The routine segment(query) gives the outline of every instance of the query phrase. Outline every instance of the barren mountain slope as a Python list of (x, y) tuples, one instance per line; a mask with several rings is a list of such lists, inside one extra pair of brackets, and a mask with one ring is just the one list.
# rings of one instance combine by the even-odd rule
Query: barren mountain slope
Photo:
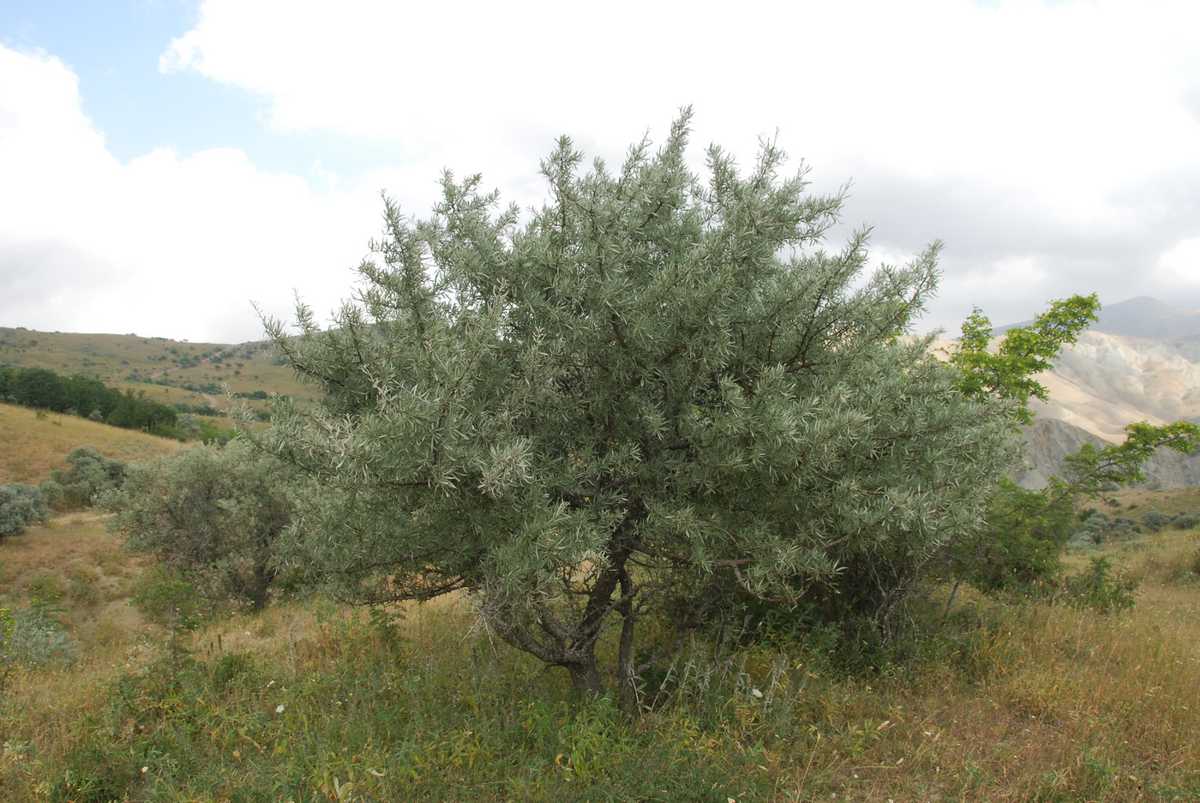
[(1158, 424), (1180, 419), (1200, 419), (1200, 361), (1190, 358), (1186, 348), (1177, 343), (1088, 331), (1083, 334), (1075, 345), (1064, 350), (1055, 362), (1055, 369), (1040, 378), (1049, 391), (1049, 401), (1035, 403), (1035, 412), (1041, 417), (1057, 419), (1072, 424), (1110, 441), (1122, 440), (1124, 426), (1129, 422), (1143, 420)]

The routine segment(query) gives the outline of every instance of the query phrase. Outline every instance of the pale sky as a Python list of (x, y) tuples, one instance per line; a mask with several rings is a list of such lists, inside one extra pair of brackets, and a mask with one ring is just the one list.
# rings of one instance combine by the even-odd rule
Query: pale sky
[(381, 190), (415, 216), (429, 211), (442, 168), (483, 173), (485, 183), (525, 207), (541, 203), (538, 161), (564, 132), (589, 152), (616, 161), (645, 131), (660, 140), (681, 105), (693, 105), (696, 167), (708, 142), (720, 143), (749, 163), (761, 136), (774, 137), (810, 174), (818, 191), (853, 182), (844, 221), (874, 226), (873, 251), (879, 260), (901, 261), (936, 237), (945, 241), (943, 285), (922, 326), (954, 329), (975, 304), (999, 323), (1029, 318), (1051, 298), (1096, 290), (1108, 304), (1144, 294), (1186, 307), (1200, 307), (1200, 2), (608, 2), (412, 3), (131, 0), (102, 3), (7, 0), (0, 6), (0, 326), (141, 334), (224, 342), (262, 337), (251, 303), (286, 316), (295, 290), (321, 312), (352, 292), (355, 266), (380, 228)]

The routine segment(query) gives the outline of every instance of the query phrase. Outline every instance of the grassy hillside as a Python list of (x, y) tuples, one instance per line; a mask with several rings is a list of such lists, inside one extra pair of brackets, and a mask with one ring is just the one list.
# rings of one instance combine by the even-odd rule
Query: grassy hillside
[(1104, 509), (1108, 511), (1117, 511), (1126, 516), (1137, 517), (1152, 511), (1163, 513), (1168, 515), (1182, 513), (1200, 513), (1200, 487), (1182, 488), (1156, 491), (1143, 489), (1122, 489), (1105, 495), (1115, 504), (1108, 504)]
[(36, 483), (48, 478), (52, 469), (64, 466), (66, 455), (79, 446), (91, 445), (106, 456), (128, 462), (173, 453), (184, 446), (179, 442), (76, 417), (52, 413), (39, 414), (32, 409), (0, 403), (0, 484), (13, 482)]
[(675, 693), (636, 722), (625, 722), (607, 701), (572, 708), (566, 678), (495, 642), (476, 626), (467, 598), (402, 611), (390, 622), (320, 600), (283, 604), (258, 615), (229, 615), (185, 638), (186, 652), (161, 648), (165, 636), (127, 604), (144, 566), (120, 550), (95, 517), (73, 516), (0, 543), (0, 604), (22, 606), (37, 594), (54, 596), (79, 655), (73, 665), (19, 670), (0, 709), (0, 799), (263, 800), (797, 800), (1193, 800), (1200, 797), (1200, 707), (1200, 532), (1171, 532), (1103, 548), (1120, 570), (1142, 580), (1136, 608), (1114, 616), (1045, 603), (965, 598), (952, 617), (953, 626), (918, 656), (882, 675), (847, 676), (834, 670), (816, 645), (791, 642), (713, 657), (699, 651), (672, 667)]
[(66, 375), (80, 373), (96, 376), (112, 386), (144, 391), (154, 400), (166, 403), (208, 404), (223, 409), (227, 405), (222, 393), (225, 386), (235, 393), (279, 393), (305, 398), (311, 396), (313, 390), (297, 381), (289, 366), (279, 364), (271, 346), (265, 342), (238, 344), (189, 343), (164, 338), (127, 335), (45, 332), (0, 327), (0, 363), (26, 368), (47, 368)]

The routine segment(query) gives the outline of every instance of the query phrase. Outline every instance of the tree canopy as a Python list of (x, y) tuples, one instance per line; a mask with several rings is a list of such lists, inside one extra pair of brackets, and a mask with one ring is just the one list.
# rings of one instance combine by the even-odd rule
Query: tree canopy
[(830, 251), (822, 243), (840, 215), (843, 198), (809, 193), (804, 169), (785, 175), (783, 151), (768, 141), (745, 172), (721, 148), (709, 147), (704, 178), (691, 173), (686, 158), (690, 113), (683, 113), (660, 148), (638, 142), (615, 172), (563, 138), (541, 167), (550, 197), (526, 218), (483, 188), (480, 176), (442, 178), (442, 200), (427, 219), (412, 219), (385, 198), (384, 233), (360, 268), (361, 289), (325, 330), (301, 303), (295, 331), (272, 319), (267, 330), (295, 369), (325, 390), (326, 403), (314, 411), (281, 399), (263, 443), (274, 454), (318, 479), (322, 489), (300, 510), (294, 553), (359, 600), (423, 599), (461, 590), (471, 593), (486, 626), (507, 642), (569, 672), (579, 689), (601, 689), (595, 645), (610, 621), (620, 622), (616, 674), (624, 698), (636, 696), (638, 618), (668, 616), (684, 628), (748, 598), (831, 616), (857, 615), (885, 622), (939, 549), (979, 528), (986, 495), (1016, 455), (1014, 402), (994, 393), (964, 392), (959, 369), (930, 357), (929, 342), (908, 332), (938, 282), (936, 242), (906, 265), (868, 268), (867, 229)]

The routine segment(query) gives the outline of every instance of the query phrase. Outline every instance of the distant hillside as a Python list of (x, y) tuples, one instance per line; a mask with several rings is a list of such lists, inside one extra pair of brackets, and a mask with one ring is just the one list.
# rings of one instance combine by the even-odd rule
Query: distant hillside
[(1182, 309), (1150, 297), (1137, 297), (1102, 309), (1098, 321), (1091, 328), (1095, 331), (1122, 336), (1175, 341), (1200, 339), (1200, 310)]
[[(1159, 340), (1178, 344), (1193, 343), (1200, 347), (1200, 310), (1183, 309), (1150, 297), (1138, 297), (1103, 307), (1100, 312), (1098, 321), (1090, 327), (1090, 331), (1132, 338)], [(1000, 334), (1015, 326), (1028, 325), (1029, 321), (997, 327), (995, 333)]]
[[(1061, 459), (1088, 440), (1099, 445), (1123, 441), (1125, 425), (1139, 420), (1158, 425), (1181, 419), (1200, 422), (1200, 313), (1177, 308), (1151, 298), (1137, 298), (1102, 309), (1100, 320), (1055, 359), (1053, 369), (1037, 377), (1048, 390), (1048, 401), (1032, 400), (1031, 407), (1037, 420), (1026, 432), (1030, 468), (1018, 479), (1028, 487), (1041, 486), (1051, 474), (1061, 473)], [(1169, 451), (1158, 454), (1148, 469), (1148, 486), (1167, 488), (1200, 484), (1200, 457), (1186, 457)], [(955, 349), (952, 341), (941, 341), (934, 346), (943, 358)], [(997, 339), (1016, 324), (996, 328)]]
[[(1027, 468), (1016, 476), (1018, 483), (1027, 488), (1042, 488), (1052, 475), (1063, 475), (1062, 462), (1066, 455), (1073, 453), (1087, 442), (1101, 448), (1109, 443), (1086, 430), (1060, 420), (1049, 418), (1039, 418), (1025, 430)], [(1185, 456), (1173, 451), (1164, 449), (1159, 451), (1145, 466), (1146, 480), (1140, 487), (1156, 489), (1169, 489), (1200, 485), (1200, 455)]]
[(298, 382), (291, 369), (277, 358), (271, 345), (265, 342), (234, 344), (194, 343), (134, 335), (60, 333), (0, 327), (0, 364), (29, 368), (48, 368), (65, 375), (80, 373), (94, 376), (113, 386), (145, 392), (151, 399), (165, 403), (215, 407), (223, 410), (228, 406), (223, 396), (226, 385), (236, 394), (279, 393), (303, 398), (313, 396), (312, 388)]
[(40, 415), (34, 410), (7, 404), (0, 404), (0, 484), (13, 482), (36, 483), (48, 478), (52, 469), (64, 466), (66, 455), (79, 446), (92, 446), (104, 455), (125, 461), (145, 459), (172, 453), (184, 447), (180, 442), (108, 425), (73, 416), (50, 413)]
[(1123, 426), (1130, 422), (1143, 420), (1158, 424), (1180, 419), (1200, 420), (1200, 360), (1185, 346), (1177, 342), (1146, 339), (1089, 331), (1083, 334), (1075, 345), (1064, 350), (1055, 361), (1054, 369), (1040, 378), (1049, 391), (1049, 401), (1033, 405), (1038, 416), (1062, 420), (1111, 441), (1123, 439)]

